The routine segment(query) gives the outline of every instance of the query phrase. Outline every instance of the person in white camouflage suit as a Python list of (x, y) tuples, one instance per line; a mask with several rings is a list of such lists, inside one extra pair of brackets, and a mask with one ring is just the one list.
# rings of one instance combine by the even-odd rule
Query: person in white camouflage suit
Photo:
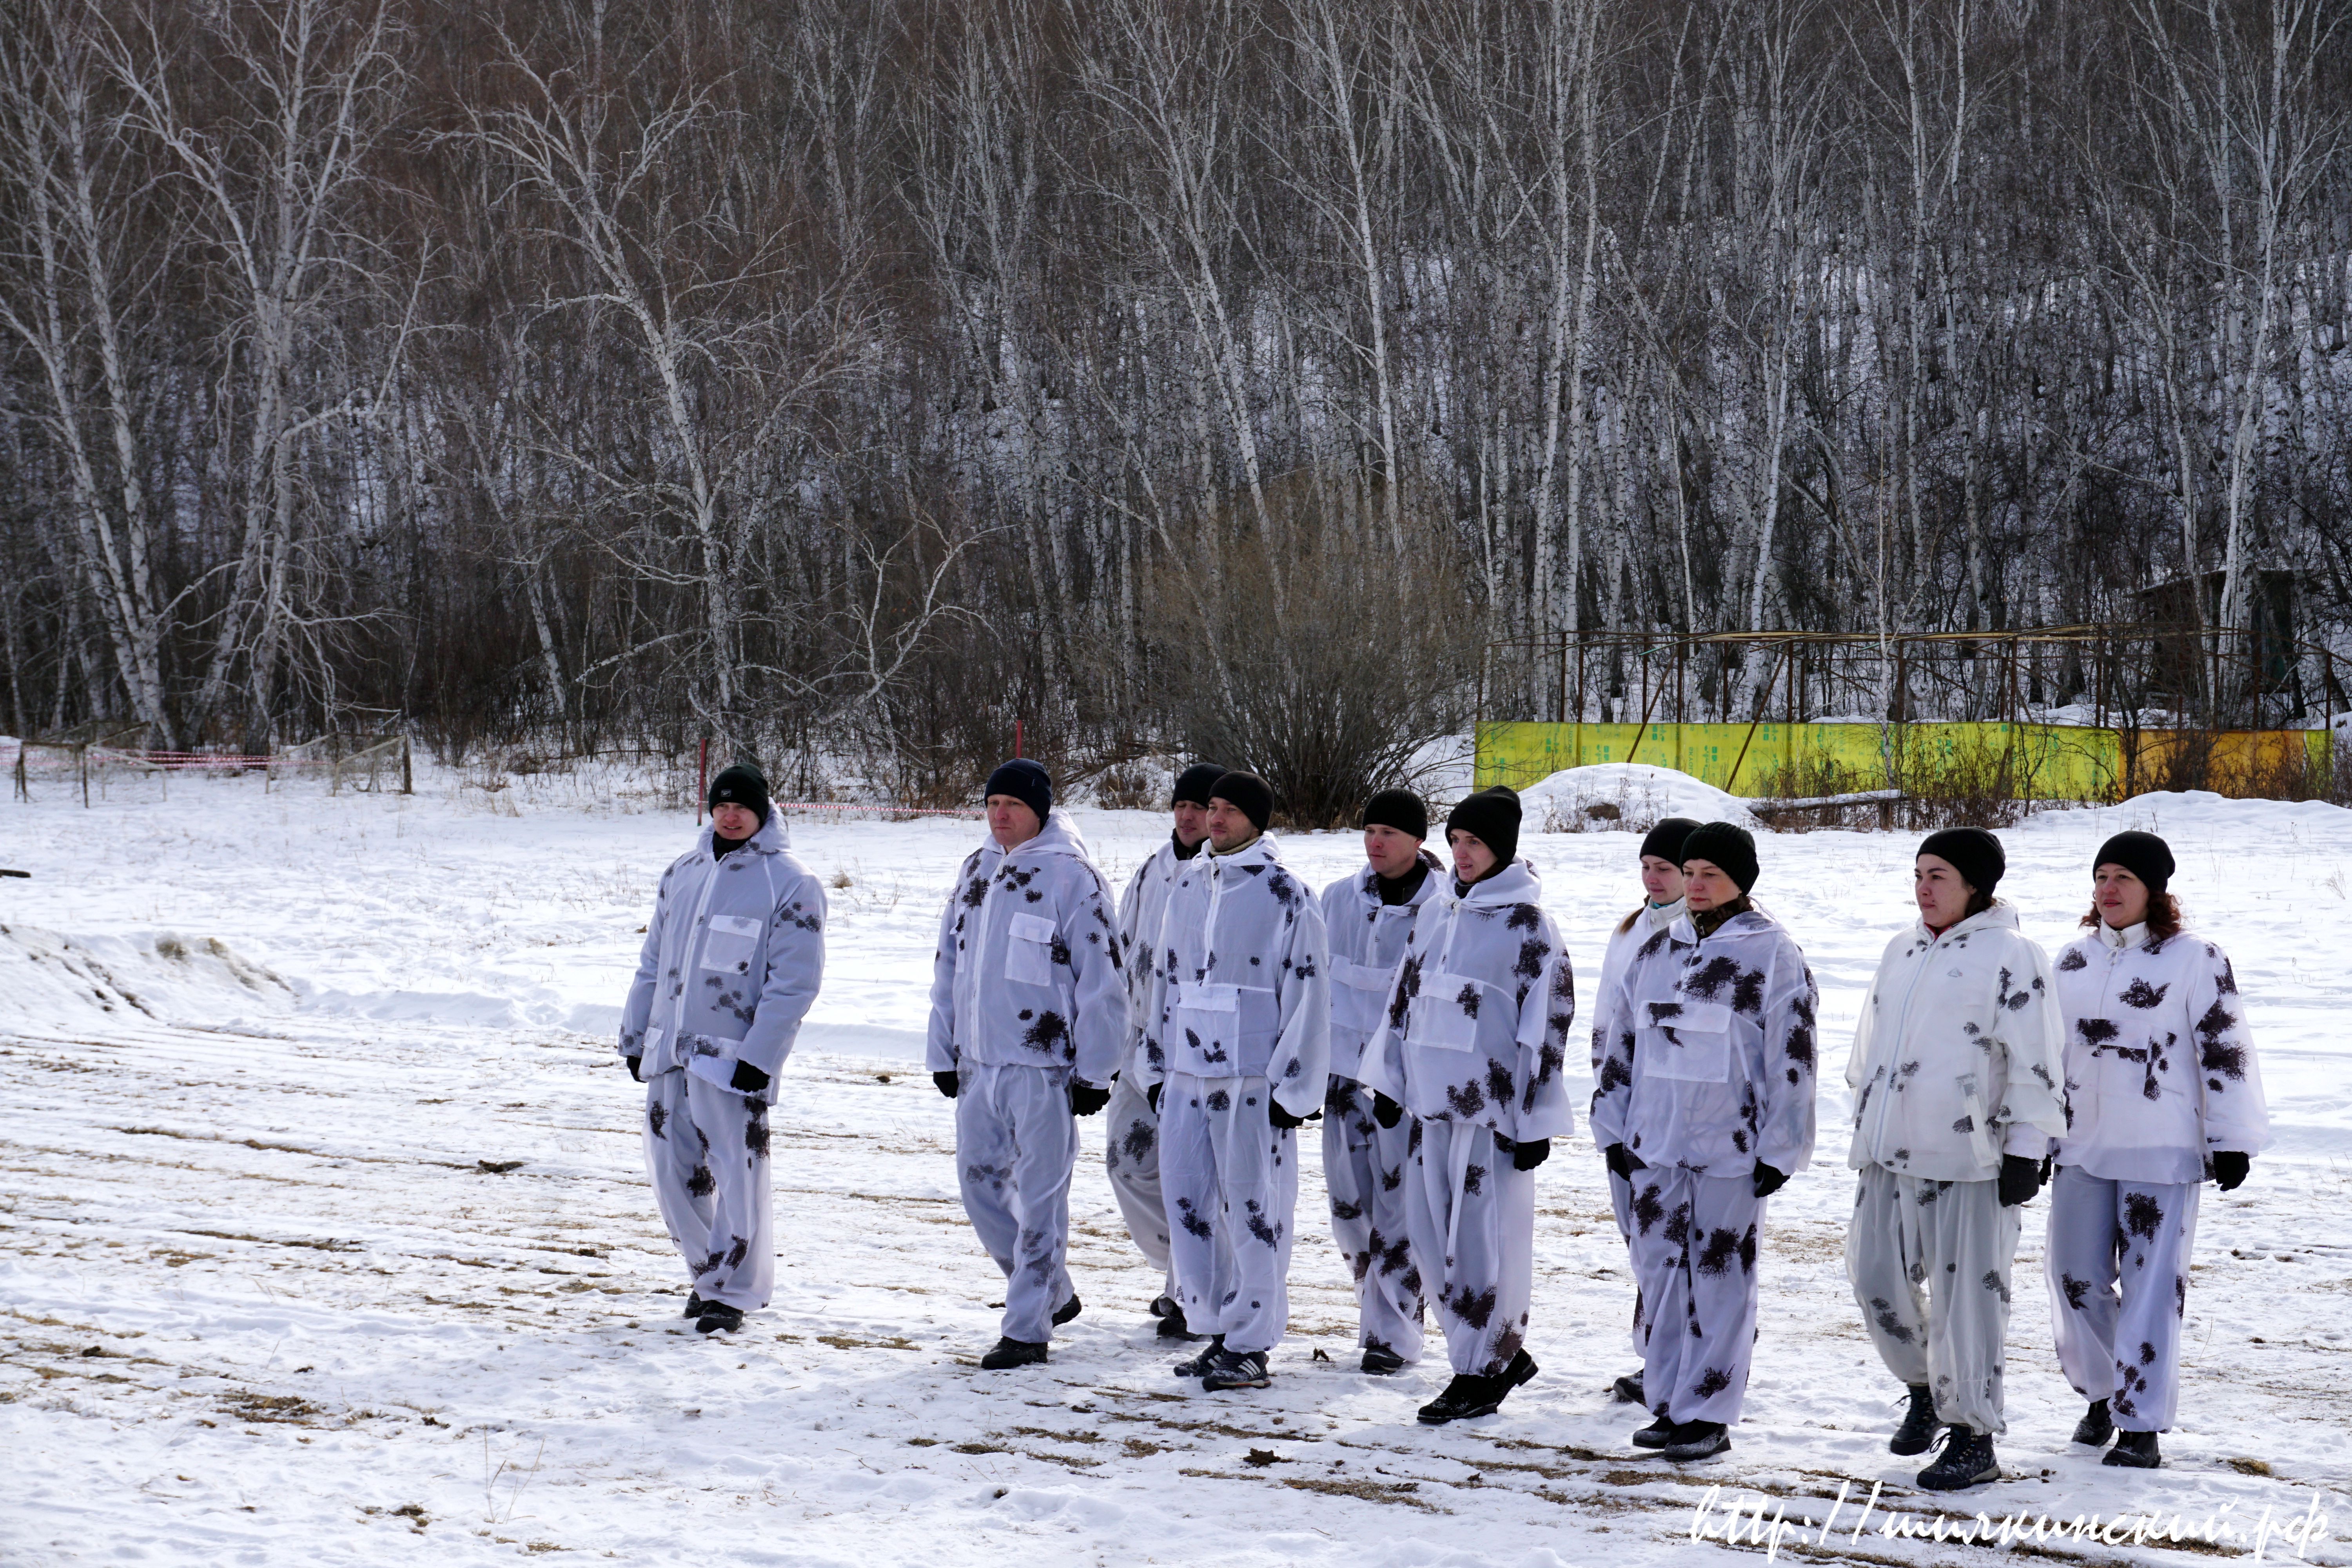
[(1172, 791), (1171, 836), (1135, 873), (1119, 902), (1120, 931), (1135, 1028), (1106, 1116), (1106, 1171), (1131, 1238), (1162, 1277), (1162, 1291), (1150, 1305), (1162, 1338), (1194, 1340), (1174, 1295), (1166, 1208), (1160, 1180), (1159, 1120), (1135, 1061), (1142, 1049), (1143, 1024), (1153, 972), (1150, 955), (1158, 948), (1167, 903), (1181, 869), (1196, 858), (1207, 840), (1210, 789), (1226, 770), (1213, 763), (1196, 763), (1178, 775)]
[(1786, 930), (1748, 897), (1759, 873), (1752, 837), (1733, 824), (1713, 822), (1690, 833), (1683, 845), (1686, 914), (1642, 945), (1601, 1008), (1605, 1054), (1592, 1107), (1593, 1137), (1634, 1188), (1631, 1247), (1645, 1313), (1643, 1391), (1656, 1420), (1633, 1435), (1634, 1445), (1676, 1460), (1702, 1459), (1727, 1450), (1744, 1400), (1756, 1336), (1759, 1251), (1769, 1195), (1810, 1163), (1815, 1132), (1817, 992), (1801, 952)]
[(991, 774), (985, 795), (990, 838), (961, 866), (942, 915), (934, 967), (928, 1053), (935, 1085), (956, 1104), (956, 1153), (962, 1200), (976, 1234), (1008, 1281), (1000, 1341), (980, 1360), (983, 1369), (999, 1370), (1045, 1362), (1054, 1328), (1075, 1318), (1082, 1308), (1067, 1274), (1068, 1192), (1078, 1145), (1074, 1118), (1100, 1112), (1128, 1040), (1130, 1016), (1110, 892), (1067, 816), (1052, 808), (1051, 779), (1035, 762), (1014, 758)]
[(1423, 1310), (1420, 1274), (1412, 1258), (1406, 1184), (1413, 1134), (1404, 1126), (1382, 1126), (1374, 1114), (1374, 1095), (1359, 1080), (1363, 1049), (1383, 1023), (1390, 987), (1420, 910), (1442, 884), (1440, 862), (1423, 847), (1428, 826), (1426, 807), (1411, 791), (1395, 787), (1374, 794), (1361, 815), (1367, 866), (1325, 888), (1321, 900), (1330, 954), (1331, 1045), (1323, 1141), (1326, 1183), (1335, 1242), (1351, 1271), (1359, 1309), (1361, 1371), (1386, 1375), (1421, 1359)]
[(1192, 1331), (1213, 1336), (1207, 1348), (1175, 1369), (1212, 1391), (1267, 1385), (1270, 1353), (1286, 1332), (1298, 1174), (1296, 1130), (1322, 1105), (1327, 1072), (1329, 1023), (1325, 923), (1312, 891), (1285, 867), (1267, 828), (1274, 797), (1264, 779), (1235, 771), (1212, 787), (1209, 850), (1181, 871), (1164, 918), (1139, 1068), (1160, 1118), (1160, 1159), (1178, 1302)]
[(2225, 1194), (2242, 1184), (2271, 1135), (2261, 1076), (2233, 968), (2220, 945), (2186, 930), (2168, 885), (2176, 865), (2167, 844), (2152, 833), (2127, 832), (2111, 837), (2095, 854), (2090, 931), (2062, 951), (2053, 967), (2064, 1028), (2065, 1130), (2058, 1141), (2045, 1259), (2058, 1357), (2070, 1384), (2090, 1402), (2073, 1440), (2095, 1447), (2116, 1436), (2103, 1462), (2124, 1468), (2156, 1468), (2161, 1462), (2158, 1434), (2174, 1424), (2179, 1395), (2179, 1352), (2201, 1184), (2210, 1179)]
[(693, 847), (664, 872), (624, 1010), (617, 1049), (646, 1089), (644, 1154), (665, 1226), (691, 1275), (685, 1314), (701, 1333), (731, 1331), (771, 1300), (774, 1273), (769, 1116), (782, 1068), (823, 979), (826, 899), (818, 880), (793, 855), (757, 767), (741, 762), (722, 770), (709, 785), (710, 822)]
[(1486, 1415), (1539, 1370), (1525, 1346), (1531, 1302), (1535, 1172), (1574, 1121), (1562, 1074), (1575, 1008), (1571, 967), (1559, 934), (1538, 903), (1542, 889), (1531, 865), (1516, 855), (1521, 812), (1516, 793), (1497, 785), (1458, 803), (1446, 820), (1452, 876), (1418, 912), (1395, 977), (1382, 1029), (1364, 1057), (1361, 1081), (1376, 1094), (1374, 1116), (1385, 1127), (1413, 1118), (1406, 1185), (1412, 1254), (1445, 1338), (1454, 1377), (1438, 1397), (1420, 1407), (1418, 1420), (1430, 1426)]

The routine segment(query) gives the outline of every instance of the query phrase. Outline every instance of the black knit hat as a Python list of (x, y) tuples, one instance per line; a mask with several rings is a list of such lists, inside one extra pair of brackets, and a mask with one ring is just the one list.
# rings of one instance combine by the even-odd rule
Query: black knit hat
[(2177, 865), (2167, 843), (2155, 834), (2134, 830), (2116, 834), (2103, 844), (2094, 859), (2094, 871), (2099, 865), (2115, 864), (2122, 866), (2145, 884), (2152, 894), (2164, 893)]
[(1243, 811), (1258, 829), (1265, 830), (1270, 822), (1273, 801), (1272, 789), (1261, 777), (1248, 772), (1230, 771), (1220, 775), (1209, 792), (1213, 798), (1221, 798)]
[(1175, 781), (1171, 795), (1171, 805), (1187, 803), (1206, 807), (1213, 784), (1227, 772), (1219, 763), (1202, 762), (1184, 769)]
[(1998, 838), (1987, 830), (1972, 827), (1955, 827), (1933, 833), (1919, 846), (1917, 856), (1935, 856), (1948, 862), (1972, 889), (1990, 896), (2005, 871), (2005, 853)]
[(1700, 826), (1696, 820), (1677, 816), (1663, 819), (1654, 826), (1643, 837), (1637, 858), (1644, 858), (1654, 856), (1680, 865), (1683, 859), (1682, 847), (1686, 836)]
[(771, 805), (768, 784), (758, 767), (749, 761), (739, 761), (721, 770), (710, 782), (707, 804), (713, 808), (721, 804), (732, 804), (752, 810), (763, 825), (768, 818)]
[(1477, 838), (1494, 853), (1498, 868), (1515, 862), (1522, 813), (1517, 793), (1506, 786), (1496, 785), (1467, 796), (1452, 809), (1444, 825), (1449, 835), (1457, 828)]
[(1390, 826), (1417, 840), (1426, 840), (1429, 818), (1425, 805), (1412, 791), (1402, 788), (1389, 788), (1376, 793), (1365, 805), (1360, 826), (1368, 828), (1377, 825)]
[(990, 775), (983, 793), (984, 796), (1010, 795), (1029, 805), (1042, 825), (1052, 808), (1053, 792), (1050, 776), (1039, 763), (1024, 758), (1016, 758), (1001, 764)]
[(1747, 830), (1727, 822), (1712, 822), (1693, 829), (1685, 837), (1680, 851), (1684, 864), (1704, 859), (1720, 868), (1732, 879), (1743, 895), (1752, 889), (1759, 870), (1753, 837)]

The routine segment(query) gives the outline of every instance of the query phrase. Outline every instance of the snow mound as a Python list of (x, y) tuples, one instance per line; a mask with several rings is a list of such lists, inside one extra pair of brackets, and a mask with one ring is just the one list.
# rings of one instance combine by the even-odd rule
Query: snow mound
[(1645, 831), (1668, 816), (1753, 825), (1747, 802), (1673, 768), (1640, 763), (1603, 763), (1561, 770), (1520, 792), (1525, 823), (1542, 832)]
[(0, 994), (10, 998), (0, 1026), (80, 1028), (107, 1015), (119, 1023), (152, 1022), (204, 1027), (219, 1026), (256, 1014), (282, 1014), (292, 1005), (293, 992), (277, 974), (241, 957), (220, 940), (159, 931), (83, 938), (25, 925), (0, 926)]

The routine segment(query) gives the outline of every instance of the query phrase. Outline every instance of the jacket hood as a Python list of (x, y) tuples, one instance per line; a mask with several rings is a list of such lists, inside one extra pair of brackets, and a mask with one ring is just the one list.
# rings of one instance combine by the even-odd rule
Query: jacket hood
[(1230, 867), (1261, 863), (1280, 864), (1277, 841), (1271, 832), (1261, 832), (1258, 837), (1244, 847), (1228, 854), (1217, 854), (1204, 842), (1204, 851), (1220, 863)]
[(1451, 879), (1440, 895), (1460, 904), (1477, 905), (1528, 903), (1539, 902), (1541, 894), (1540, 880), (1530, 862), (1523, 858), (1513, 861), (1511, 866), (1475, 884), (1458, 899), (1454, 896)]
[[(1353, 874), (1352, 880), (1359, 890), (1370, 896), (1377, 897), (1377, 872), (1368, 864)], [(1428, 848), (1423, 847), (1417, 854), (1418, 863), (1433, 877), (1443, 874), (1449, 875), (1438, 858)]]
[[(783, 852), (790, 848), (789, 833), (780, 815), (772, 805), (766, 819), (749, 839), (745, 840), (741, 847), (769, 853)], [(706, 823), (698, 837), (698, 847), (706, 855), (714, 853), (715, 826)]]
[(1070, 856), (1091, 861), (1090, 852), (1076, 825), (1062, 809), (1051, 810), (1038, 835), (1011, 851), (1003, 851), (992, 836), (985, 840), (982, 849), (1021, 856), (1055, 854)]
[[(1942, 933), (1945, 938), (1990, 929), (2021, 930), (2021, 924), (2014, 907), (2000, 900), (1988, 909), (1960, 921)], [(1915, 934), (1924, 938), (1932, 936), (1923, 919), (1914, 919)]]

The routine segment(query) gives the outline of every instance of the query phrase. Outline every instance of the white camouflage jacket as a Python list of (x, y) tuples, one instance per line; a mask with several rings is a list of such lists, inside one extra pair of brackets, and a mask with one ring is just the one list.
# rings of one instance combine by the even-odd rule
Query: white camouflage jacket
[(2058, 1162), (2101, 1179), (2151, 1184), (2190, 1184), (2205, 1180), (2208, 1154), (2218, 1150), (2258, 1153), (2269, 1142), (2269, 1123), (2259, 1068), (2231, 963), (2218, 945), (2188, 932), (2152, 942), (2143, 923), (2119, 932), (2103, 925), (2063, 948), (2054, 966), (2057, 998), (2064, 1024), (2065, 1129), (2055, 1154)]
[(1179, 857), (1172, 833), (1135, 873), (1120, 900), (1118, 914), (1121, 943), (1131, 1010), (1130, 1059), (1140, 1051), (1154, 973), (1151, 956), (1158, 950), (1166, 908), (1179, 872), (1208, 851), (1204, 839), (1191, 857)]
[(746, 1062), (770, 1076), (767, 1087), (755, 1097), (772, 1104), (781, 1070), (822, 983), (826, 898), (816, 878), (791, 852), (783, 821), (772, 812), (755, 835), (720, 861), (711, 856), (713, 831), (706, 826), (695, 846), (664, 872), (622, 1018), (617, 1048), (624, 1057), (636, 1058), (644, 1078), (681, 1066), (721, 1087), (730, 1087), (736, 1062)]
[[(1656, 932), (1668, 927), (1686, 911), (1686, 902), (1679, 899), (1663, 907), (1645, 904), (1636, 913), (1632, 925), (1622, 930), (1612, 927), (1605, 949), (1598, 984), (1594, 990), (1596, 1003), (1603, 1002), (1625, 972), (1635, 952)], [(1597, 1008), (1591, 1035), (1591, 1065), (1597, 1080), (1606, 1050)]]
[(1516, 1142), (1565, 1136), (1573, 1131), (1573, 1115), (1561, 1071), (1576, 1010), (1571, 966), (1556, 928), (1539, 906), (1541, 884), (1529, 863), (1522, 859), (1457, 897), (1451, 875), (1421, 907), (1394, 979), (1381, 1032), (1364, 1053), (1360, 1079), (1422, 1120), (1479, 1125)]
[(1130, 1028), (1128, 996), (1110, 893), (1071, 820), (1056, 809), (1035, 837), (1008, 852), (990, 839), (963, 861), (943, 912), (935, 960), (927, 1057), (928, 1071), (950, 1071), (965, 1060), (986, 1066), (1063, 1067), (1090, 1085), (1107, 1086), (1120, 1067)]
[(1320, 908), (1307, 887), (1282, 865), (1272, 836), (1265, 835), (1231, 854), (1204, 853), (1181, 865), (1169, 900), (1153, 965), (1143, 1045), (1137, 1065), (1144, 1087), (1177, 1072), (1201, 1078), (1263, 1077), (1274, 1099), (1301, 1119), (1320, 1107), (1326, 1095), (1330, 1018), (1325, 929)]
[(2041, 1161), (2051, 1137), (2064, 1130), (2060, 1088), (2062, 1027), (2048, 963), (2040, 947), (2022, 935), (2012, 906), (1997, 903), (1936, 937), (1919, 921), (1889, 942), (1864, 1005), (1844, 1076), (1857, 1095), (1848, 1164), (1858, 1171), (1874, 1163), (1895, 1173), (1941, 1181), (1982, 1181), (1998, 1178), (2004, 1153)]
[(1408, 901), (1392, 907), (1381, 902), (1377, 873), (1369, 866), (1327, 886), (1320, 897), (1330, 955), (1331, 1021), (1329, 1074), (1334, 1078), (1358, 1079), (1364, 1047), (1383, 1020), (1391, 983), (1420, 910), (1438, 889), (1445, 874), (1433, 855), (1424, 848), (1418, 855), (1425, 875)]
[(1593, 1137), (1602, 1148), (1619, 1142), (1644, 1164), (1673, 1164), (1713, 1177), (1746, 1175), (1759, 1161), (1790, 1175), (1809, 1164), (1815, 1135), (1817, 991), (1801, 952), (1790, 935), (1762, 910), (1753, 908), (1731, 917), (1702, 941), (1687, 911), (1640, 946), (1602, 1006), (1601, 1029), (1606, 1045), (1591, 1110)]

